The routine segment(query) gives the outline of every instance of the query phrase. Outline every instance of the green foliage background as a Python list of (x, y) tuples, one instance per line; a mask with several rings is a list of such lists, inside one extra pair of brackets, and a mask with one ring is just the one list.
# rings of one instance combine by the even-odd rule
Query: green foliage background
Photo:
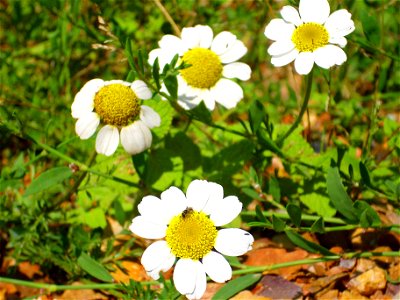
[[(133, 239), (117, 247), (112, 246), (116, 237), (109, 228), (108, 218), (116, 219), (126, 234), (131, 219), (137, 214), (135, 207), (144, 195), (157, 195), (173, 184), (184, 190), (193, 179), (205, 179), (221, 183), (226, 195), (237, 194), (246, 207), (256, 199), (260, 208), (243, 211), (242, 221), (276, 231), (286, 230), (324, 232), (332, 225), (373, 227), (382, 226), (377, 211), (390, 209), (399, 214), (400, 179), (399, 160), (400, 149), (399, 126), (400, 100), (399, 35), (400, 1), (383, 1), (353, 0), (330, 1), (332, 11), (343, 7), (351, 12), (357, 29), (347, 37), (349, 42), (345, 49), (348, 59), (342, 66), (329, 70), (315, 69), (309, 111), (310, 128), (299, 128), (281, 143), (277, 142), (296, 117), (305, 89), (303, 78), (294, 73), (293, 67), (274, 68), (267, 53), (269, 42), (262, 33), (271, 19), (279, 17), (279, 9), (285, 4), (298, 5), (298, 1), (194, 1), (165, 1), (164, 6), (180, 28), (203, 24), (211, 26), (215, 34), (225, 30), (232, 32), (249, 48), (242, 61), (252, 66), (252, 78), (241, 83), (245, 96), (235, 109), (229, 110), (219, 107), (210, 115), (200, 108), (183, 115), (157, 94), (151, 104), (162, 116), (162, 126), (154, 130), (153, 145), (149, 151), (131, 158), (121, 148), (112, 157), (94, 156), (94, 138), (82, 142), (76, 135), (70, 109), (75, 95), (87, 80), (95, 78), (132, 80), (143, 75), (152, 83), (151, 67), (141, 63), (163, 35), (173, 33), (173, 28), (153, 1), (13, 1), (0, 2), (1, 79), (0, 112), (1, 177), (0, 182), (0, 227), (2, 256), (11, 256), (18, 262), (27, 260), (39, 264), (45, 273), (56, 274), (56, 283), (63, 283), (86, 277), (92, 278), (90, 257), (109, 270), (122, 259), (140, 256), (143, 250)], [(6, 275), (13, 277), (18, 270), (10, 267)], [(126, 288), (131, 297), (137, 287)], [(303, 242), (289, 234), (297, 245)], [(240, 218), (232, 226), (240, 226)], [(85, 260), (90, 253), (88, 268)], [(277, 161), (283, 164), (277, 169)]]

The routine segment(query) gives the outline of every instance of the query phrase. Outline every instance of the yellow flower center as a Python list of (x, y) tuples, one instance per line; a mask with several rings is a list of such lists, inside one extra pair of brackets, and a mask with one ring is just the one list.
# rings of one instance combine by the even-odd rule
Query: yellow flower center
[(128, 125), (137, 118), (140, 112), (140, 108), (139, 99), (131, 88), (122, 84), (117, 83), (104, 86), (96, 93), (94, 100), (94, 107), (95, 111), (100, 117), (105, 124), (121, 127)]
[(182, 60), (187, 64), (192, 65), (187, 68), (181, 70), (180, 72), (182, 76), (187, 83), (189, 85), (196, 88), (207, 89), (213, 87), (218, 81), (221, 77), (223, 68), (220, 60), (218, 56), (212, 51), (208, 49), (204, 48), (195, 48), (190, 50), (189, 50), (183, 55)]
[(172, 252), (177, 258), (189, 258), (193, 260), (198, 260), (202, 258), (212, 250), (215, 244), (217, 234), (217, 230), (213, 222), (202, 212), (198, 212), (188, 208), (183, 213), (173, 217), (168, 227), (166, 234), (166, 241)]
[(300, 52), (312, 52), (319, 48), (324, 46), (328, 44), (329, 38), (329, 33), (323, 25), (314, 22), (310, 22), (301, 25), (295, 29), (292, 35), (291, 39), (295, 45), (296, 49)]

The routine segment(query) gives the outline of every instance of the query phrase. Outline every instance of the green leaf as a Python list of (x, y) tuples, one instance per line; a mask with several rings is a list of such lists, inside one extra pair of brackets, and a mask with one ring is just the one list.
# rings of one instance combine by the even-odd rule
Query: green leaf
[(312, 193), (308, 194), (300, 195), (300, 200), (303, 204), (309, 208), (311, 212), (314, 212), (323, 217), (331, 217), (335, 215), (336, 213), (336, 209), (332, 206), (330, 201), (329, 198), (323, 195), (315, 193)]
[(272, 221), (273, 229), (278, 232), (283, 232), (286, 226), (286, 222), (278, 217), (274, 215), (272, 217)]
[(142, 180), (146, 177), (146, 168), (148, 159), (148, 155), (149, 156), (147, 152), (142, 152), (135, 155), (131, 156), (132, 161), (135, 169), (137, 173)]
[(324, 233), (325, 231), (324, 221), (322, 217), (321, 217), (315, 221), (312, 225), (310, 229), (312, 233), (313, 232), (320, 233)]
[(144, 75), (144, 60), (145, 60), (143, 51), (142, 49), (138, 49), (137, 53), (138, 61), (138, 65), (140, 69), (142, 75), (143, 73)]
[(299, 206), (292, 204), (288, 204), (286, 208), (287, 211), (291, 219), (291, 220), (296, 227), (300, 227), (301, 223), (301, 210)]
[(370, 177), (368, 170), (363, 162), (360, 161), (359, 166), (362, 182), (364, 184), (369, 187), (371, 186), (371, 182)]
[(324, 247), (312, 242), (307, 240), (304, 238), (299, 234), (291, 230), (286, 230), (285, 232), (290, 241), (296, 245), (309, 252), (314, 253), (319, 253), (323, 255), (336, 255), (327, 249)]
[(152, 68), (152, 75), (158, 90), (162, 89), (161, 88), (160, 79), (160, 72), (159, 61), (158, 57), (157, 57), (154, 62)]
[(88, 255), (85, 253), (83, 251), (78, 259), (78, 264), (82, 269), (95, 278), (105, 282), (112, 282), (113, 278), (105, 268), (99, 263)]
[(357, 211), (353, 207), (353, 203), (346, 191), (340, 178), (339, 172), (337, 167), (332, 167), (332, 166), (328, 169), (327, 178), (327, 187), (328, 193), (332, 203), (339, 212), (347, 219), (349, 223), (354, 223), (352, 224), (358, 223)]
[(131, 43), (131, 39), (129, 38), (127, 38), (125, 44), (125, 52), (128, 60), (129, 66), (130, 64), (131, 69), (135, 70), (137, 73), (137, 69), (134, 63), (132, 48)]
[(99, 227), (104, 229), (106, 227), (107, 223), (105, 215), (105, 211), (100, 207), (96, 207), (84, 213), (83, 218), (83, 222), (92, 228), (97, 228)]
[(202, 159), (201, 153), (199, 147), (186, 135), (182, 132), (177, 132), (174, 136), (168, 135), (165, 140), (165, 147), (170, 150), (174, 156), (180, 156), (184, 164), (184, 171), (193, 170), (197, 168), (201, 165)]
[(369, 41), (372, 45), (379, 45), (381, 33), (380, 35), (380, 25), (376, 16), (372, 9), (365, 8), (365, 9), (360, 10), (360, 14), (359, 15), (362, 25), (362, 27), (364, 34)]
[(169, 75), (164, 78), (164, 83), (170, 95), (173, 99), (177, 99), (177, 95), (178, 85), (177, 79), (175, 75)]
[(205, 105), (203, 101), (193, 109), (187, 112), (192, 119), (198, 120), (206, 124), (211, 124), (212, 122), (212, 117), (210, 112)]
[(354, 203), (354, 207), (358, 213), (360, 220), (360, 225), (365, 228), (370, 227), (374, 227), (379, 226), (381, 225), (381, 221), (378, 214), (377, 213), (367, 202), (358, 200)]
[(269, 181), (269, 186), (268, 193), (272, 195), (274, 200), (279, 203), (281, 199), (281, 193), (279, 183), (277, 178), (275, 177), (271, 177)]
[(155, 110), (159, 115), (161, 119), (161, 123), (160, 126), (152, 128), (151, 131), (160, 139), (162, 139), (169, 131), (170, 130), (173, 117), (173, 109), (169, 103), (168, 101), (152, 99), (151, 100), (147, 100), (143, 103), (148, 106), (149, 106)]
[(269, 222), (263, 214), (260, 206), (258, 204), (255, 209), (256, 213), (257, 219), (262, 222)]
[(72, 171), (67, 167), (57, 167), (46, 171), (41, 174), (35, 179), (31, 183), (26, 190), (24, 195), (25, 197), (36, 193), (41, 192), (55, 185), (60, 183), (66, 179), (72, 176)]
[(249, 275), (242, 276), (231, 281), (227, 283), (219, 290), (215, 294), (212, 298), (214, 300), (223, 300), (231, 298), (233, 296), (239, 292), (251, 286), (260, 280), (260, 279), (262, 275), (260, 274), (247, 274)]
[(253, 133), (257, 132), (265, 116), (264, 106), (263, 105), (260, 101), (256, 100), (252, 104), (249, 109), (249, 119), (251, 130), (252, 128)]

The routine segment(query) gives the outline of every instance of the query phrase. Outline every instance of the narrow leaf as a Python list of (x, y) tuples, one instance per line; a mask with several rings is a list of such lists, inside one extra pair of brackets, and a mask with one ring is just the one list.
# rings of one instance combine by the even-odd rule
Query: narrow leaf
[(381, 225), (381, 221), (378, 214), (377, 213), (367, 202), (358, 200), (354, 203), (354, 207), (358, 213), (360, 220), (360, 225), (365, 228), (370, 227), (375, 227)]
[(301, 210), (299, 206), (292, 204), (288, 204), (286, 208), (291, 220), (296, 227), (300, 227), (301, 223)]
[(219, 290), (215, 294), (212, 298), (212, 300), (223, 300), (231, 298), (233, 296), (239, 292), (251, 286), (260, 280), (260, 279), (262, 275), (260, 274), (247, 274), (249, 275), (242, 276), (231, 281), (226, 284)]
[(291, 230), (286, 230), (285, 232), (287, 236), (291, 242), (307, 251), (314, 253), (319, 253), (325, 255), (336, 255), (327, 249), (324, 247), (312, 242), (307, 240), (304, 238), (299, 234)]
[(206, 124), (211, 124), (212, 122), (212, 117), (210, 112), (205, 105), (203, 101), (193, 109), (189, 111), (188, 112), (188, 113), (192, 118), (200, 121)]
[(312, 225), (310, 230), (312, 231), (310, 232), (323, 233), (325, 232), (324, 221), (322, 217), (321, 217), (315, 221)]
[(353, 207), (353, 203), (346, 191), (340, 178), (339, 172), (337, 167), (329, 167), (327, 175), (327, 187), (328, 193), (332, 203), (339, 212), (351, 223), (358, 223), (357, 213)]
[(262, 222), (267, 222), (267, 221), (266, 217), (262, 214), (262, 211), (259, 205), (257, 205), (255, 210), (256, 212), (257, 219)]
[(46, 171), (41, 174), (35, 179), (31, 183), (26, 190), (24, 196), (28, 196), (36, 193), (41, 192), (55, 185), (60, 183), (72, 175), (72, 171), (67, 167), (57, 167)]
[(152, 72), (153, 78), (157, 87), (158, 91), (159, 90), (161, 89), (160, 80), (160, 70), (158, 56), (153, 63)]
[(94, 277), (102, 281), (108, 282), (112, 282), (113, 278), (109, 273), (102, 265), (85, 253), (81, 253), (80, 257), (78, 259), (78, 263), (81, 268), (89, 274)]
[(362, 180), (363, 181), (361, 182), (367, 186), (371, 186), (371, 182), (370, 177), (368, 170), (363, 162), (360, 161), (359, 166), (361, 176)]
[(286, 225), (285, 221), (274, 215), (272, 217), (272, 222), (273, 228), (275, 231), (280, 232), (284, 231)]
[(172, 75), (168, 75), (164, 80), (164, 83), (170, 95), (173, 99), (177, 99), (177, 96), (178, 84), (176, 76)]
[(257, 132), (260, 126), (261, 125), (265, 115), (264, 107), (262, 103), (260, 101), (256, 100), (252, 104), (249, 109), (249, 118), (250, 126), (253, 132), (253, 133)]

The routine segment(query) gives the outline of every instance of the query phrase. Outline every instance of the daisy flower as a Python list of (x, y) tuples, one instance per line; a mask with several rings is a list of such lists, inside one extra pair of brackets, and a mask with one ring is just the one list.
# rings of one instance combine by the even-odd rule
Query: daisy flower
[(251, 73), (251, 69), (247, 64), (236, 61), (246, 54), (247, 49), (243, 43), (232, 33), (224, 31), (213, 37), (213, 30), (208, 26), (198, 25), (194, 27), (183, 28), (182, 33), (180, 38), (173, 35), (165, 35), (158, 43), (160, 47), (149, 52), (149, 62), (152, 66), (156, 58), (158, 58), (161, 71), (166, 64), (170, 63), (173, 57), (178, 54), (180, 59), (178, 63), (182, 61), (191, 66), (181, 70), (177, 77), (178, 83), (178, 102), (183, 108), (188, 109), (194, 108), (203, 100), (208, 110), (213, 110), (216, 102), (227, 108), (233, 108), (243, 97), (243, 90), (236, 82), (230, 79), (236, 78), (242, 80), (249, 80)]
[(146, 271), (153, 279), (158, 280), (160, 271), (166, 271), (172, 267), (177, 259), (173, 275), (173, 280), (177, 290), (190, 299), (200, 299), (206, 290), (206, 275), (216, 282), (222, 283), (230, 279), (232, 275), (232, 269), (223, 255), (232, 256), (244, 255), (250, 249), (254, 239), (251, 234), (241, 229), (233, 228), (217, 229), (217, 227), (230, 223), (242, 210), (242, 204), (235, 195), (224, 197), (222, 186), (216, 183), (199, 180), (194, 180), (189, 185), (185, 195), (181, 190), (172, 186), (161, 194), (161, 199), (153, 196), (144, 197), (138, 207), (140, 215), (134, 218), (129, 228), (136, 235), (149, 239), (160, 239), (150, 245), (143, 253), (141, 261)]
[(139, 80), (130, 83), (119, 80), (104, 81), (101, 79), (93, 79), (86, 83), (80, 91), (76, 94), (71, 109), (73, 117), (77, 119), (75, 130), (78, 136), (82, 139), (87, 139), (93, 135), (100, 124), (104, 126), (98, 132), (96, 140), (96, 152), (109, 156), (113, 154), (117, 148), (120, 140), (123, 147), (129, 154), (136, 154), (150, 147), (152, 140), (150, 128), (159, 126), (161, 120), (159, 115), (151, 108), (145, 105), (141, 105), (142, 100), (150, 99), (152, 94), (144, 82)]
[(355, 30), (354, 23), (351, 19), (351, 15), (347, 10), (343, 9), (338, 10), (330, 14), (330, 7), (327, 0), (300, 0), (299, 8), (299, 12), (291, 6), (284, 6), (280, 12), (283, 19), (274, 19), (266, 26), (264, 34), (268, 38), (274, 41), (267, 51), (272, 57), (271, 61), (274, 66), (278, 67), (286, 65), (294, 61), (295, 70), (300, 74), (308, 74), (313, 67), (314, 63), (323, 68), (327, 69), (335, 65), (341, 65), (347, 58), (345, 53), (340, 47), (344, 47), (347, 43), (345, 36)]

